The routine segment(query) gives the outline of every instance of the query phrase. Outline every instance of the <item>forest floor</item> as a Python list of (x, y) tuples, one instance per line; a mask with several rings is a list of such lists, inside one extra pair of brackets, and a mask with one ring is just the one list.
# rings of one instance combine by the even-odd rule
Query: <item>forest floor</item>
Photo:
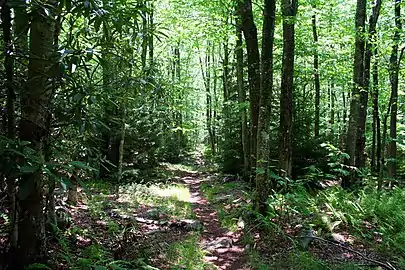
[(154, 177), (144, 179), (138, 174), (138, 182), (122, 185), (117, 193), (108, 183), (90, 183), (82, 194), (79, 205), (73, 206), (64, 205), (75, 224), (55, 243), (50, 255), (55, 261), (55, 268), (60, 269), (224, 269), (232, 270), (265, 269), (375, 269), (379, 264), (366, 259), (377, 260), (385, 257), (378, 254), (373, 247), (357, 239), (345, 227), (334, 234), (348, 249), (332, 243), (314, 241), (306, 252), (299, 247), (298, 237), (304, 221), (299, 213), (287, 215), (281, 218), (257, 217), (251, 209), (251, 196), (247, 185), (240, 181), (227, 181), (226, 177), (208, 170), (201, 158), (196, 158), (193, 162), (185, 165), (162, 164), (154, 173)]

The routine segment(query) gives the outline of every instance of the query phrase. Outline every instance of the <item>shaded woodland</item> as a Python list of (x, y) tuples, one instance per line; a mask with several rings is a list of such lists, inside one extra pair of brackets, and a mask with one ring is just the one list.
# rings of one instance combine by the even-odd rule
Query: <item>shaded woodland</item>
[(378, 269), (405, 269), (405, 143), (403, 57), (405, 52), (403, 1), (330, 0), (85, 0), (0, 0), (1, 25), (0, 38), (0, 269)]

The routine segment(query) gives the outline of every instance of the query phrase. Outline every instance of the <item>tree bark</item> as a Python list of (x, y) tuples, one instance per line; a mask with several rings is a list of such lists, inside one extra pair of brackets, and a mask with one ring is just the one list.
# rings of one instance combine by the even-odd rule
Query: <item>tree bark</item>
[(390, 59), (390, 77), (392, 96), (392, 102), (390, 120), (390, 141), (388, 151), (388, 160), (387, 164), (388, 168), (388, 177), (392, 179), (396, 178), (397, 164), (397, 145), (396, 147), (397, 134), (398, 97), (399, 74), (401, 57), (398, 57), (398, 52), (402, 29), (401, 6), (401, 0), (397, 0), (395, 3), (395, 31), (393, 39), (394, 43)]
[(279, 176), (287, 178), (291, 178), (292, 174), (292, 142), (293, 110), (293, 100), (294, 78), (294, 64), (295, 42), (295, 19), (298, 7), (298, 0), (282, 0), (283, 28), (283, 49), (282, 74), (280, 104), (280, 121), (279, 166)]
[(256, 165), (257, 137), (259, 110), (260, 86), (260, 59), (258, 43), (257, 30), (256, 26), (254, 22), (252, 7), (252, 0), (239, 0), (238, 5), (238, 12), (241, 18), (241, 26), (245, 39), (247, 48), (248, 70), (249, 87), (250, 109), (251, 120), (250, 123), (250, 162), (249, 166), (253, 169)]
[[(145, 70), (146, 66), (146, 62), (148, 43), (148, 26), (147, 11), (144, 9), (142, 12), (142, 43), (141, 48), (142, 46), (141, 57), (141, 61), (143, 70)], [(143, 2), (144, 8), (145, 8), (145, 4)]]
[[(120, 185), (122, 180), (123, 164), (124, 151), (125, 137), (125, 130), (126, 132), (125, 123), (126, 117), (125, 109), (124, 105), (120, 105), (122, 106), (121, 111), (122, 111), (121, 120), (121, 127), (120, 138), (119, 151), (118, 170), (117, 182), (118, 182), (117, 186), (119, 186)], [(117, 193), (117, 198), (118, 196), (118, 191)]]
[(246, 109), (243, 104), (245, 104), (246, 100), (246, 91), (244, 85), (244, 79), (243, 48), (243, 42), (241, 25), (240, 18), (238, 18), (236, 29), (236, 36), (237, 36), (235, 52), (236, 56), (236, 69), (237, 79), (238, 97), (238, 101), (241, 106), (240, 113), (241, 136), (243, 152), (243, 172), (245, 180), (248, 176), (249, 172), (249, 153), (250, 149), (249, 144), (249, 132), (247, 122), (247, 113)]
[(149, 18), (149, 36), (148, 40), (149, 46), (149, 66), (151, 70), (153, 69), (154, 61), (154, 32), (155, 28), (154, 21), (154, 6), (152, 1), (151, 4)]
[(269, 140), (271, 108), (271, 104), (273, 92), (273, 48), (274, 42), (275, 20), (276, 5), (275, 0), (265, 0), (263, 30), (262, 38), (261, 81), (260, 106), (259, 117), (257, 143), (257, 163), (256, 186), (257, 194), (256, 207), (259, 212), (263, 214), (267, 211), (267, 206), (266, 201), (272, 189), (277, 185), (269, 183), (269, 167), (270, 149)]
[(357, 138), (356, 148), (356, 168), (364, 168), (366, 163), (365, 156), (365, 149), (366, 139), (365, 134), (367, 114), (368, 102), (368, 95), (370, 83), (370, 76), (371, 58), (373, 53), (373, 49), (376, 39), (376, 26), (380, 12), (382, 2), (381, 0), (377, 0), (372, 10), (372, 14), (369, 20), (369, 38), (366, 44), (366, 49), (364, 59), (364, 63), (363, 88), (360, 92), (360, 101), (359, 118)]
[[(9, 139), (14, 140), (16, 135), (15, 104), (15, 99), (16, 99), (13, 80), (14, 70), (14, 61), (11, 55), (13, 53), (12, 38), (11, 11), (9, 4), (9, 1), (5, 1), (1, 9), (1, 16), (3, 32), (4, 52), (5, 57), (4, 64), (4, 68), (6, 76), (7, 102), (7, 135)], [(10, 175), (7, 175), (7, 189), (8, 201), (10, 208), (10, 220), (11, 224), (10, 239), (10, 243), (13, 250), (17, 247), (18, 237), (18, 227), (17, 218), (18, 216), (16, 204), (16, 187), (15, 178)]]
[(200, 55), (200, 60), (201, 72), (204, 83), (204, 84), (206, 91), (206, 121), (207, 129), (209, 137), (209, 143), (211, 147), (212, 154), (215, 154), (216, 152), (214, 133), (212, 127), (212, 107), (211, 84), (211, 75), (210, 71), (211, 67), (211, 63), (210, 44), (208, 44), (206, 55), (205, 65), (204, 69), (204, 64), (202, 59)]
[(342, 187), (346, 188), (350, 188), (356, 183), (357, 179), (354, 167), (358, 164), (357, 156), (359, 156), (357, 150), (356, 144), (359, 142), (356, 139), (363, 136), (362, 131), (359, 126), (361, 100), (361, 91), (364, 91), (364, 64), (365, 42), (364, 38), (366, 14), (366, 0), (357, 0), (357, 4), (355, 22), (356, 32), (355, 51), (354, 60), (353, 83), (352, 94), (350, 108), (349, 124), (347, 132), (346, 143), (346, 153), (351, 157), (346, 161), (346, 165), (350, 167), (351, 171), (349, 175), (343, 178)]
[(373, 134), (372, 139), (371, 162), (371, 167), (373, 171), (378, 173), (380, 170), (381, 148), (381, 120), (379, 114), (379, 101), (378, 103), (379, 95), (379, 91), (378, 68), (378, 60), (377, 51), (376, 48), (374, 53), (373, 74), (373, 88), (372, 93), (373, 115), (373, 122), (372, 126)]
[(320, 87), (319, 68), (319, 64), (318, 43), (318, 38), (316, 21), (316, 17), (315, 13), (312, 17), (312, 29), (314, 41), (315, 48), (314, 51), (314, 72), (315, 94), (315, 118), (314, 129), (315, 139), (319, 138), (320, 130)]
[[(32, 142), (30, 146), (41, 158), (43, 151), (43, 141), (45, 133), (46, 122), (52, 97), (52, 87), (53, 83), (47, 75), (53, 63), (52, 55), (54, 50), (53, 44), (55, 27), (54, 8), (55, 2), (51, 1), (47, 1), (48, 7), (48, 12), (42, 9), (35, 9), (32, 18), (30, 29), (30, 59), (28, 69), (28, 83), (27, 92), (23, 93), (22, 98), (22, 116), (20, 124), (20, 140)], [(43, 184), (41, 172), (38, 170), (34, 172), (26, 174), (20, 179), (19, 200), (20, 204), (18, 254), (18, 260), (17, 265), (22, 266), (38, 261), (43, 257), (45, 250), (45, 237), (43, 207), (43, 199), (42, 188)]]

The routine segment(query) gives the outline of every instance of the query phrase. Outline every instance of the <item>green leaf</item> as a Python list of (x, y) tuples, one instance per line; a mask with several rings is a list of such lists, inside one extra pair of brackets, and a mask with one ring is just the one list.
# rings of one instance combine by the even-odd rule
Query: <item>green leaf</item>
[(94, 265), (93, 268), (95, 270), (107, 270), (107, 268), (103, 266)]
[(261, 167), (257, 168), (256, 169), (256, 174), (261, 174), (259, 175), (265, 174), (265, 169)]
[(83, 169), (96, 171), (96, 169), (89, 166), (82, 162), (78, 161), (71, 161), (73, 162), (68, 163), (72, 166), (79, 169)]
[(20, 167), (20, 172), (23, 174), (30, 174), (35, 172), (39, 170), (39, 166), (32, 166), (28, 165), (24, 165)]
[(34, 263), (36, 264), (31, 264), (26, 268), (30, 270), (33, 269), (42, 269), (51, 270), (51, 268), (44, 264)]

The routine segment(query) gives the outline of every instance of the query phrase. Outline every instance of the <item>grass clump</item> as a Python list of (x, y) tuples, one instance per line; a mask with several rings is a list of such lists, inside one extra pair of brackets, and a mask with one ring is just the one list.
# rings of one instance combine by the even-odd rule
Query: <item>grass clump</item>
[(214, 266), (204, 261), (205, 253), (203, 249), (199, 245), (199, 234), (195, 234), (180, 242), (175, 243), (170, 246), (167, 254), (167, 258), (171, 265), (170, 269), (178, 269), (201, 270), (205, 270), (216, 269)]

